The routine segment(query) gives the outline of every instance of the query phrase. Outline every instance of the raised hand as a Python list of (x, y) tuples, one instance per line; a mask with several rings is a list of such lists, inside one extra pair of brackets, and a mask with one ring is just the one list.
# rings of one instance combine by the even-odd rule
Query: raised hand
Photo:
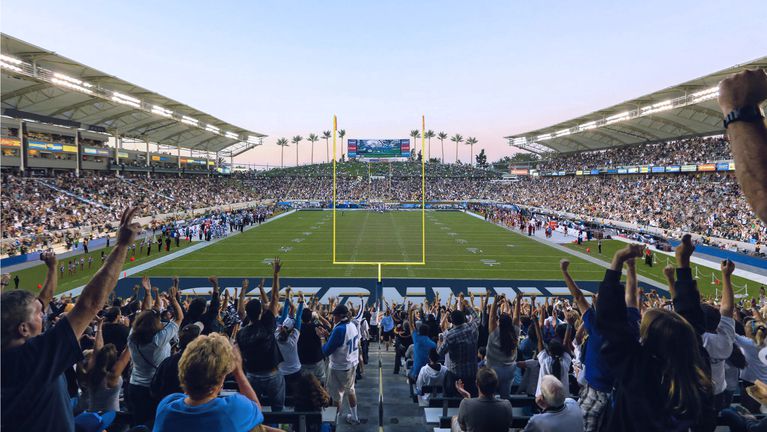
[(728, 260), (723, 260), (721, 263), (721, 269), (724, 276), (731, 276), (734, 271), (735, 267), (734, 263), (731, 260), (727, 259)]
[(248, 288), (249, 286), (249, 280), (247, 279), (243, 279), (241, 285), (242, 289), (244, 290)]
[(691, 234), (685, 234), (682, 238), (681, 242), (675, 249), (675, 254), (677, 265), (681, 268), (689, 268), (690, 264), (690, 258), (694, 251), (695, 247), (692, 242)]
[(40, 255), (40, 259), (49, 267), (47, 268), (51, 268), (55, 269), (55, 268), (57, 264), (57, 258), (55, 253), (51, 251), (45, 251)]
[(209, 277), (208, 280), (214, 287), (217, 287), (218, 285), (218, 280), (217, 276), (214, 275)]
[(145, 276), (142, 277), (142, 287), (143, 287), (145, 291), (151, 291), (152, 288), (151, 285), (149, 277), (145, 275)]
[(675, 270), (673, 266), (671, 265), (667, 265), (663, 270), (664, 275), (669, 283), (673, 285), (673, 284), (675, 280)]
[(138, 210), (138, 207), (127, 207), (124, 211), (121, 217), (119, 231), (118, 229), (117, 244), (120, 246), (128, 246), (134, 242), (136, 236), (141, 229), (140, 224), (133, 222), (132, 221)]
[(569, 260), (565, 259), (561, 259), (563, 260), (560, 260), (560, 268), (562, 272), (567, 272), (570, 264)]
[(272, 263), (273, 272), (276, 274), (277, 274), (280, 272), (282, 265), (279, 257), (275, 257), (275, 258)]

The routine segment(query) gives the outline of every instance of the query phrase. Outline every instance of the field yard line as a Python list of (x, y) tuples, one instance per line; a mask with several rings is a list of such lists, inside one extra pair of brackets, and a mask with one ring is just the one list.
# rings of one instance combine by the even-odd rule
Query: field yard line
[[(494, 224), (520, 237), (531, 239), (569, 254), (606, 268), (610, 267), (609, 263), (596, 258), (587, 254), (572, 250), (562, 245), (534, 236), (525, 236), (519, 233), (515, 230), (500, 224)], [(641, 275), (637, 274), (637, 280), (648, 284), (656, 288), (664, 291), (668, 291), (668, 288), (664, 285), (656, 281)]]
[[(167, 262), (184, 256), (188, 254), (199, 250), (223, 240), (228, 239), (239, 234), (239, 231), (235, 231), (228, 236), (210, 241), (200, 242), (197, 244), (150, 261), (148, 262), (122, 271), (118, 279), (121, 279), (149, 269)], [(254, 229), (270, 222), (292, 214), (297, 210), (290, 210), (265, 221), (260, 225), (255, 225), (244, 228), (244, 232)], [(76, 296), (80, 295), (85, 286), (83, 285), (61, 293), (55, 297), (58, 297), (69, 294)]]

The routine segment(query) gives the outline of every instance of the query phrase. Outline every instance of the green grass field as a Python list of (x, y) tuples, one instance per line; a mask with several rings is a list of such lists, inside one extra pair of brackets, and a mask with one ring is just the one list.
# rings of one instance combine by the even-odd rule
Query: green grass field
[[(78, 265), (78, 270), (76, 274), (72, 275), (68, 275), (66, 264), (72, 257), (59, 260), (59, 266), (63, 263), (65, 267), (64, 277), (59, 277), (57, 293), (64, 292), (83, 285), (88, 282), (101, 265), (101, 251), (103, 250), (107, 255), (113, 247), (91, 251), (87, 254), (77, 255), (78, 262), (81, 257), (85, 258), (85, 268), (81, 271)], [(44, 282), (46, 274), (46, 267), (41, 261), (40, 264), (20, 271), (13, 272), (11, 277), (18, 275), (20, 279), (20, 288), (26, 289), (32, 291), (37, 291), (37, 285)], [(154, 245), (150, 257), (146, 257), (146, 252), (140, 253), (138, 248), (136, 251), (135, 261), (131, 262), (129, 254), (123, 269), (127, 269), (155, 259), (168, 253), (164, 251), (158, 254), (156, 245)], [(180, 247), (176, 248), (174, 244), (171, 248), (171, 253), (194, 244), (189, 242), (181, 241)], [(93, 263), (91, 269), (88, 268), (87, 263), (89, 255), (93, 257)]]
[[(377, 277), (377, 268), (373, 265), (332, 265), (332, 212), (301, 211), (148, 270), (149, 276), (204, 276), (213, 275), (236, 277), (270, 276), (269, 260), (278, 255), (284, 262), (284, 277)], [(426, 212), (426, 266), (384, 266), (383, 277), (544, 280), (557, 280), (561, 278), (558, 261), (567, 254), (507, 230), (459, 212)], [(337, 259), (396, 261), (412, 260), (420, 261), (421, 235), (420, 212), (396, 212), (378, 213), (358, 211), (339, 212), (337, 219)], [(573, 277), (584, 280), (600, 280), (603, 275), (603, 268), (571, 256)]]
[[(715, 294), (717, 289), (721, 294), (721, 285), (712, 284), (712, 273), (715, 279), (721, 279), (721, 271), (704, 266), (698, 265), (693, 263), (691, 267), (693, 271), (693, 275), (698, 274), (698, 287), (702, 294), (707, 296)], [(567, 245), (568, 248), (585, 253), (587, 248), (591, 248), (591, 255), (609, 262), (615, 252), (626, 245), (626, 243), (618, 240), (608, 240), (603, 242), (603, 254), (600, 256), (597, 252), (597, 241), (584, 241), (582, 245), (572, 244)], [(670, 264), (674, 264), (674, 258), (660, 253), (655, 254), (656, 263), (652, 267), (646, 266), (643, 260), (639, 261), (637, 265), (637, 272), (641, 275), (662, 283), (665, 285), (666, 281), (662, 271), (667, 264), (667, 257)], [(744, 293), (743, 288), (747, 284), (749, 288), (747, 296), (752, 297), (758, 294), (759, 283), (739, 276), (733, 276), (732, 280), (736, 293)]]
[[(576, 281), (601, 280), (605, 272), (603, 268), (511, 231), (463, 213), (430, 211), (426, 213), (426, 265), (384, 266), (382, 272), (383, 278), (491, 279), (504, 280), (562, 280), (558, 261), (565, 256), (571, 261), (571, 272)], [(284, 277), (377, 277), (377, 267), (370, 265), (332, 265), (332, 213), (327, 211), (301, 211), (216, 243), (187, 255), (149, 269), (146, 274), (153, 276), (205, 277), (211, 275), (226, 277), (271, 277), (270, 261), (277, 255), (284, 261)], [(421, 260), (421, 212), (405, 211), (380, 213), (364, 211), (339, 211), (337, 215), (336, 261), (400, 262)], [(100, 251), (94, 251), (94, 268), (60, 279), (58, 293), (86, 284), (100, 262)], [(19, 272), (21, 287), (34, 291), (45, 275), (45, 267), (40, 265)], [(618, 241), (605, 241), (601, 257), (596, 252), (596, 244), (586, 242), (583, 246), (567, 245), (572, 249), (583, 252), (590, 246), (592, 255), (607, 262), (623, 243)], [(637, 267), (640, 274), (665, 284), (661, 271), (665, 264), (665, 256), (657, 254), (660, 264), (650, 269), (641, 262)], [(710, 295), (721, 286), (711, 284), (712, 269), (701, 266), (700, 288), (704, 295)], [(757, 292), (758, 284), (735, 276), (736, 287), (748, 283), (750, 296)], [(126, 262), (126, 269), (148, 261), (144, 254), (138, 254), (135, 262)], [(149, 260), (159, 257), (155, 248)]]

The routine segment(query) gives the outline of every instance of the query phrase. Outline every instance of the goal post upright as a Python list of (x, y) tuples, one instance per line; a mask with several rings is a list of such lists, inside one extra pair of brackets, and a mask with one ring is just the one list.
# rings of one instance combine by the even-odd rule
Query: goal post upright
[[(382, 266), (417, 266), (426, 264), (425, 227), (425, 162), (423, 149), (425, 148), (425, 116), (422, 114), (422, 144), (421, 167), (421, 219), (422, 259), (419, 261), (338, 261), (336, 240), (337, 232), (336, 220), (337, 216), (337, 162), (336, 158), (337, 152), (337, 116), (333, 115), (333, 151), (332, 172), (333, 176), (332, 189), (332, 264), (337, 265), (367, 265), (376, 266), (378, 271), (378, 282), (380, 283), (382, 279)], [(389, 162), (390, 171), (391, 173), (391, 162)]]

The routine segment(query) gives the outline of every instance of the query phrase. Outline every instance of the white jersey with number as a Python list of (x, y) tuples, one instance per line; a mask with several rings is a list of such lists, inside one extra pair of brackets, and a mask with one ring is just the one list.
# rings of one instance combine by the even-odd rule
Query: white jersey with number
[(357, 365), (359, 361), (359, 332), (357, 326), (350, 322), (339, 324), (345, 326), (343, 345), (338, 348), (329, 356), (330, 360), (330, 368), (336, 370), (347, 370)]

